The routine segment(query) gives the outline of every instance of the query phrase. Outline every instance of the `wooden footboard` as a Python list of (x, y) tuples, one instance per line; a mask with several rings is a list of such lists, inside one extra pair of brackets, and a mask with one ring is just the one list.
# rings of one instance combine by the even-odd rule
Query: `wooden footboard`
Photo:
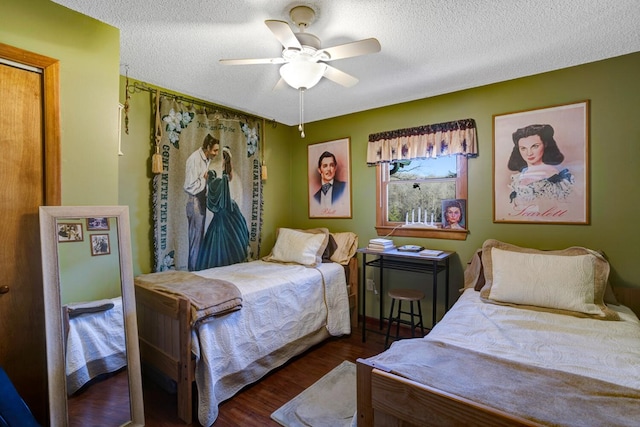
[(194, 379), (195, 363), (191, 356), (190, 304), (187, 299), (150, 290), (142, 287), (135, 286), (137, 310), (139, 343), (142, 362), (158, 370), (176, 383), (177, 389), (177, 405), (179, 418), (188, 424), (192, 422), (192, 409), (193, 405), (192, 386)]
[(358, 273), (358, 262), (357, 257), (352, 257), (345, 269), (350, 311), (351, 309), (351, 319), (352, 331), (358, 324), (358, 288), (359, 284)]
[(415, 427), (428, 425), (447, 426), (453, 427), (462, 425), (470, 427), (477, 426), (540, 426), (534, 422), (514, 416), (431, 387), (423, 385), (391, 373), (375, 368), (362, 359), (357, 359), (357, 427), (383, 426), (388, 427)]

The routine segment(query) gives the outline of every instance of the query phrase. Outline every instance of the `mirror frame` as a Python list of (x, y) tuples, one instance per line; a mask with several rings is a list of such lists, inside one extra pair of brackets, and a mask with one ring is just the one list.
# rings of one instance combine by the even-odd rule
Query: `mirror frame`
[(131, 421), (122, 425), (127, 426), (144, 426), (144, 414), (140, 359), (132, 262), (131, 239), (128, 206), (41, 206), (39, 209), (45, 318), (46, 349), (48, 376), (49, 410), (50, 426), (55, 427), (68, 425), (68, 415), (65, 360), (64, 356), (62, 310), (60, 288), (60, 274), (57, 244), (57, 219), (82, 219), (92, 217), (108, 217), (117, 219), (118, 246), (120, 257), (120, 270), (127, 357)]

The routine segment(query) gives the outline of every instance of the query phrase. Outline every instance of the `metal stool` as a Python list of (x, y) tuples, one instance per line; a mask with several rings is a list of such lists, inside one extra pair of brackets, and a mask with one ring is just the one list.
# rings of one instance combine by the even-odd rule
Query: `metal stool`
[[(392, 299), (385, 342), (385, 349), (388, 348), (388, 343), (393, 322), (396, 322), (396, 333), (395, 340), (398, 340), (400, 336), (400, 323), (412, 326), (411, 327), (411, 336), (415, 338), (415, 328), (420, 327), (422, 336), (424, 336), (424, 330), (420, 300), (424, 298), (425, 296), (423, 292), (417, 290), (405, 289), (393, 289), (388, 292), (388, 296)], [(410, 311), (402, 311), (402, 301), (410, 301)], [(398, 304), (398, 308), (396, 317), (393, 317), (394, 306), (397, 299)], [(410, 320), (405, 320), (401, 318), (402, 313), (410, 316)], [(417, 302), (418, 314), (414, 314), (414, 302)], [(417, 317), (419, 321), (415, 323)]]

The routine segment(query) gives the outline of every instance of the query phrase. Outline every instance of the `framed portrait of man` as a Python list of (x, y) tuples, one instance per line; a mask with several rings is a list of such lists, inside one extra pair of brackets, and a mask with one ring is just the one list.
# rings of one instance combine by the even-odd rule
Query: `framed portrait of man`
[(310, 218), (352, 218), (351, 192), (350, 147), (350, 137), (308, 145), (308, 202)]

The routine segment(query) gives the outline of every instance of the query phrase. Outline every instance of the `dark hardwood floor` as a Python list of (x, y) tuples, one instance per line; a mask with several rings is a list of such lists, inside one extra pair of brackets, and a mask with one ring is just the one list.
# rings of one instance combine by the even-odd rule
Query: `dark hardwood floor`
[[(218, 427), (253, 427), (280, 426), (270, 418), (271, 413), (306, 389), (345, 360), (354, 362), (358, 358), (370, 357), (384, 350), (384, 336), (376, 333), (368, 333), (366, 343), (361, 341), (361, 329), (355, 328), (350, 336), (329, 339), (319, 344), (270, 373), (258, 382), (247, 387), (230, 399), (222, 403), (219, 408), (219, 415), (213, 426)], [(176, 396), (166, 392), (149, 379), (143, 378), (145, 413), (146, 426), (186, 426), (176, 415)], [(200, 426), (197, 420), (197, 409), (194, 405), (194, 419), (193, 426)]]
[[(219, 406), (219, 414), (214, 427), (253, 427), (280, 426), (269, 417), (277, 409), (300, 393), (345, 360), (353, 362), (358, 358), (365, 358), (380, 353), (384, 348), (384, 335), (372, 332), (367, 332), (367, 340), (363, 344), (361, 328), (355, 328), (349, 336), (331, 338), (315, 346), (264, 377), (256, 383), (248, 386), (236, 395)], [(112, 403), (126, 399), (128, 394), (126, 370), (94, 384), (69, 401), (69, 410), (73, 425), (84, 426), (119, 425), (122, 418), (119, 410), (113, 408)], [(166, 391), (150, 378), (143, 374), (143, 383), (145, 422), (146, 426), (156, 427), (185, 426), (186, 424), (177, 417), (177, 396)], [(197, 405), (194, 403), (194, 420), (191, 426), (200, 426), (197, 420)], [(107, 424), (101, 421), (105, 419), (109, 420)]]
[(128, 392), (128, 377), (126, 368), (112, 374), (107, 374), (93, 380), (68, 399), (68, 405), (69, 427), (81, 427), (85, 426), (102, 427), (111, 427), (115, 425), (121, 425), (131, 419), (130, 414)]

